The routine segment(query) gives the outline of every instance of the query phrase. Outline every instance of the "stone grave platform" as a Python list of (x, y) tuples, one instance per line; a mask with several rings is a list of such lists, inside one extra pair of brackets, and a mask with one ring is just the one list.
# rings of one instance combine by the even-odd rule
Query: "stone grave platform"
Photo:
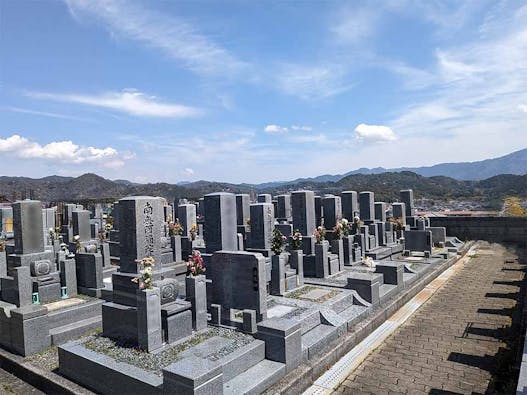
[(285, 364), (265, 359), (265, 342), (230, 328), (210, 327), (178, 342), (151, 353), (121, 344), (102, 336), (91, 336), (59, 347), (60, 373), (65, 376), (97, 392), (112, 394), (123, 393), (163, 393), (167, 391), (173, 393), (213, 393), (233, 394), (261, 392), (284, 376), (286, 372)]

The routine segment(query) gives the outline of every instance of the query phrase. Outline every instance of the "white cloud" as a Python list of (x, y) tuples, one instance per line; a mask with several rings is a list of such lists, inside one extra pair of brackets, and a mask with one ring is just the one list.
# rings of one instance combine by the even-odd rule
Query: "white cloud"
[(181, 62), (182, 66), (194, 72), (201, 74), (216, 75), (224, 77), (238, 73), (248, 65), (237, 59), (226, 49), (218, 45), (202, 34), (184, 19), (153, 11), (133, 2), (121, 0), (65, 0), (74, 19), (82, 21), (82, 16), (92, 16), (103, 23), (112, 34), (134, 40), (161, 51), (176, 60)]
[(396, 135), (390, 127), (381, 125), (368, 125), (363, 123), (358, 125), (355, 129), (356, 135), (359, 139), (366, 141), (374, 142), (393, 141), (397, 139)]
[(12, 155), (22, 159), (40, 159), (52, 162), (58, 162), (68, 164), (99, 163), (107, 167), (119, 167), (124, 165), (124, 161), (133, 158), (133, 153), (120, 153), (112, 147), (98, 148), (90, 146), (80, 146), (68, 140), (53, 142), (43, 145), (16, 134), (4, 139), (0, 138), (0, 154)]
[(291, 128), (292, 130), (299, 131), (311, 131), (313, 130), (312, 127), (308, 126), (304, 126), (292, 125)]
[(527, 104), (520, 104), (519, 106), (518, 104), (518, 109), (523, 112), (526, 112), (527, 114)]
[(265, 126), (264, 131), (268, 133), (285, 133), (289, 131), (312, 131), (313, 129), (312, 127), (304, 125), (293, 125), (289, 127), (287, 126), (283, 126), (272, 124), (270, 124)]
[(190, 175), (194, 175), (194, 170), (191, 168), (185, 168), (184, 170), (183, 168), (183, 173), (190, 176)]
[(287, 127), (280, 126), (278, 125), (271, 124), (266, 126), (265, 125), (264, 131), (268, 133), (284, 133), (288, 131), (290, 129)]
[(198, 109), (180, 104), (159, 102), (154, 96), (148, 96), (138, 91), (130, 90), (126, 90), (121, 92), (109, 92), (98, 95), (64, 94), (37, 92), (27, 92), (26, 96), (37, 99), (76, 103), (124, 112), (134, 116), (151, 117), (182, 118), (193, 117), (199, 115), (200, 111)]

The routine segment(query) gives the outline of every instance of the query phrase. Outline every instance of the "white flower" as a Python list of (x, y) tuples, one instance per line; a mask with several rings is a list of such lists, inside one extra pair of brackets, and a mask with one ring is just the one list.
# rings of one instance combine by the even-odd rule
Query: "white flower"
[(72, 238), (76, 241), (80, 240), (80, 235), (76, 235)]

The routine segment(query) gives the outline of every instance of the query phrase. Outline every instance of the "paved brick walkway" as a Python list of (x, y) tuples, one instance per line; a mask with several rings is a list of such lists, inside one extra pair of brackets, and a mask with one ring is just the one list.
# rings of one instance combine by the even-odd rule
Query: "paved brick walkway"
[(45, 394), (28, 384), (0, 368), (0, 395), (11, 395), (15, 394), (19, 395), (34, 394)]
[[(423, 393), (432, 394), (515, 393), (517, 374), (511, 367), (516, 357), (516, 349), (521, 338), (520, 333), (521, 309), (516, 307), (522, 292), (525, 266), (512, 259), (517, 257), (500, 246), (481, 243), (475, 257), (471, 259), (404, 324), (360, 365), (337, 389), (338, 393), (406, 394)], [(525, 263), (522, 256), (519, 261)]]

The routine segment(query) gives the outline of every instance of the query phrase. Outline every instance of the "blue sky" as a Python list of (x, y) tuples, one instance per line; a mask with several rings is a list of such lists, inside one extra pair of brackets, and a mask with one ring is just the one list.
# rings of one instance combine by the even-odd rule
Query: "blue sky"
[(3, 175), (40, 177), (54, 174), (75, 176), (91, 171), (110, 179), (124, 178), (138, 182), (173, 182), (202, 179), (235, 182), (259, 182), (340, 173), (362, 167), (422, 166), (443, 162), (471, 161), (494, 157), (527, 147), (527, 5), (522, 1), (303, 1), (93, 1), (85, 0), (49, 1), (0, 0), (0, 161)]

